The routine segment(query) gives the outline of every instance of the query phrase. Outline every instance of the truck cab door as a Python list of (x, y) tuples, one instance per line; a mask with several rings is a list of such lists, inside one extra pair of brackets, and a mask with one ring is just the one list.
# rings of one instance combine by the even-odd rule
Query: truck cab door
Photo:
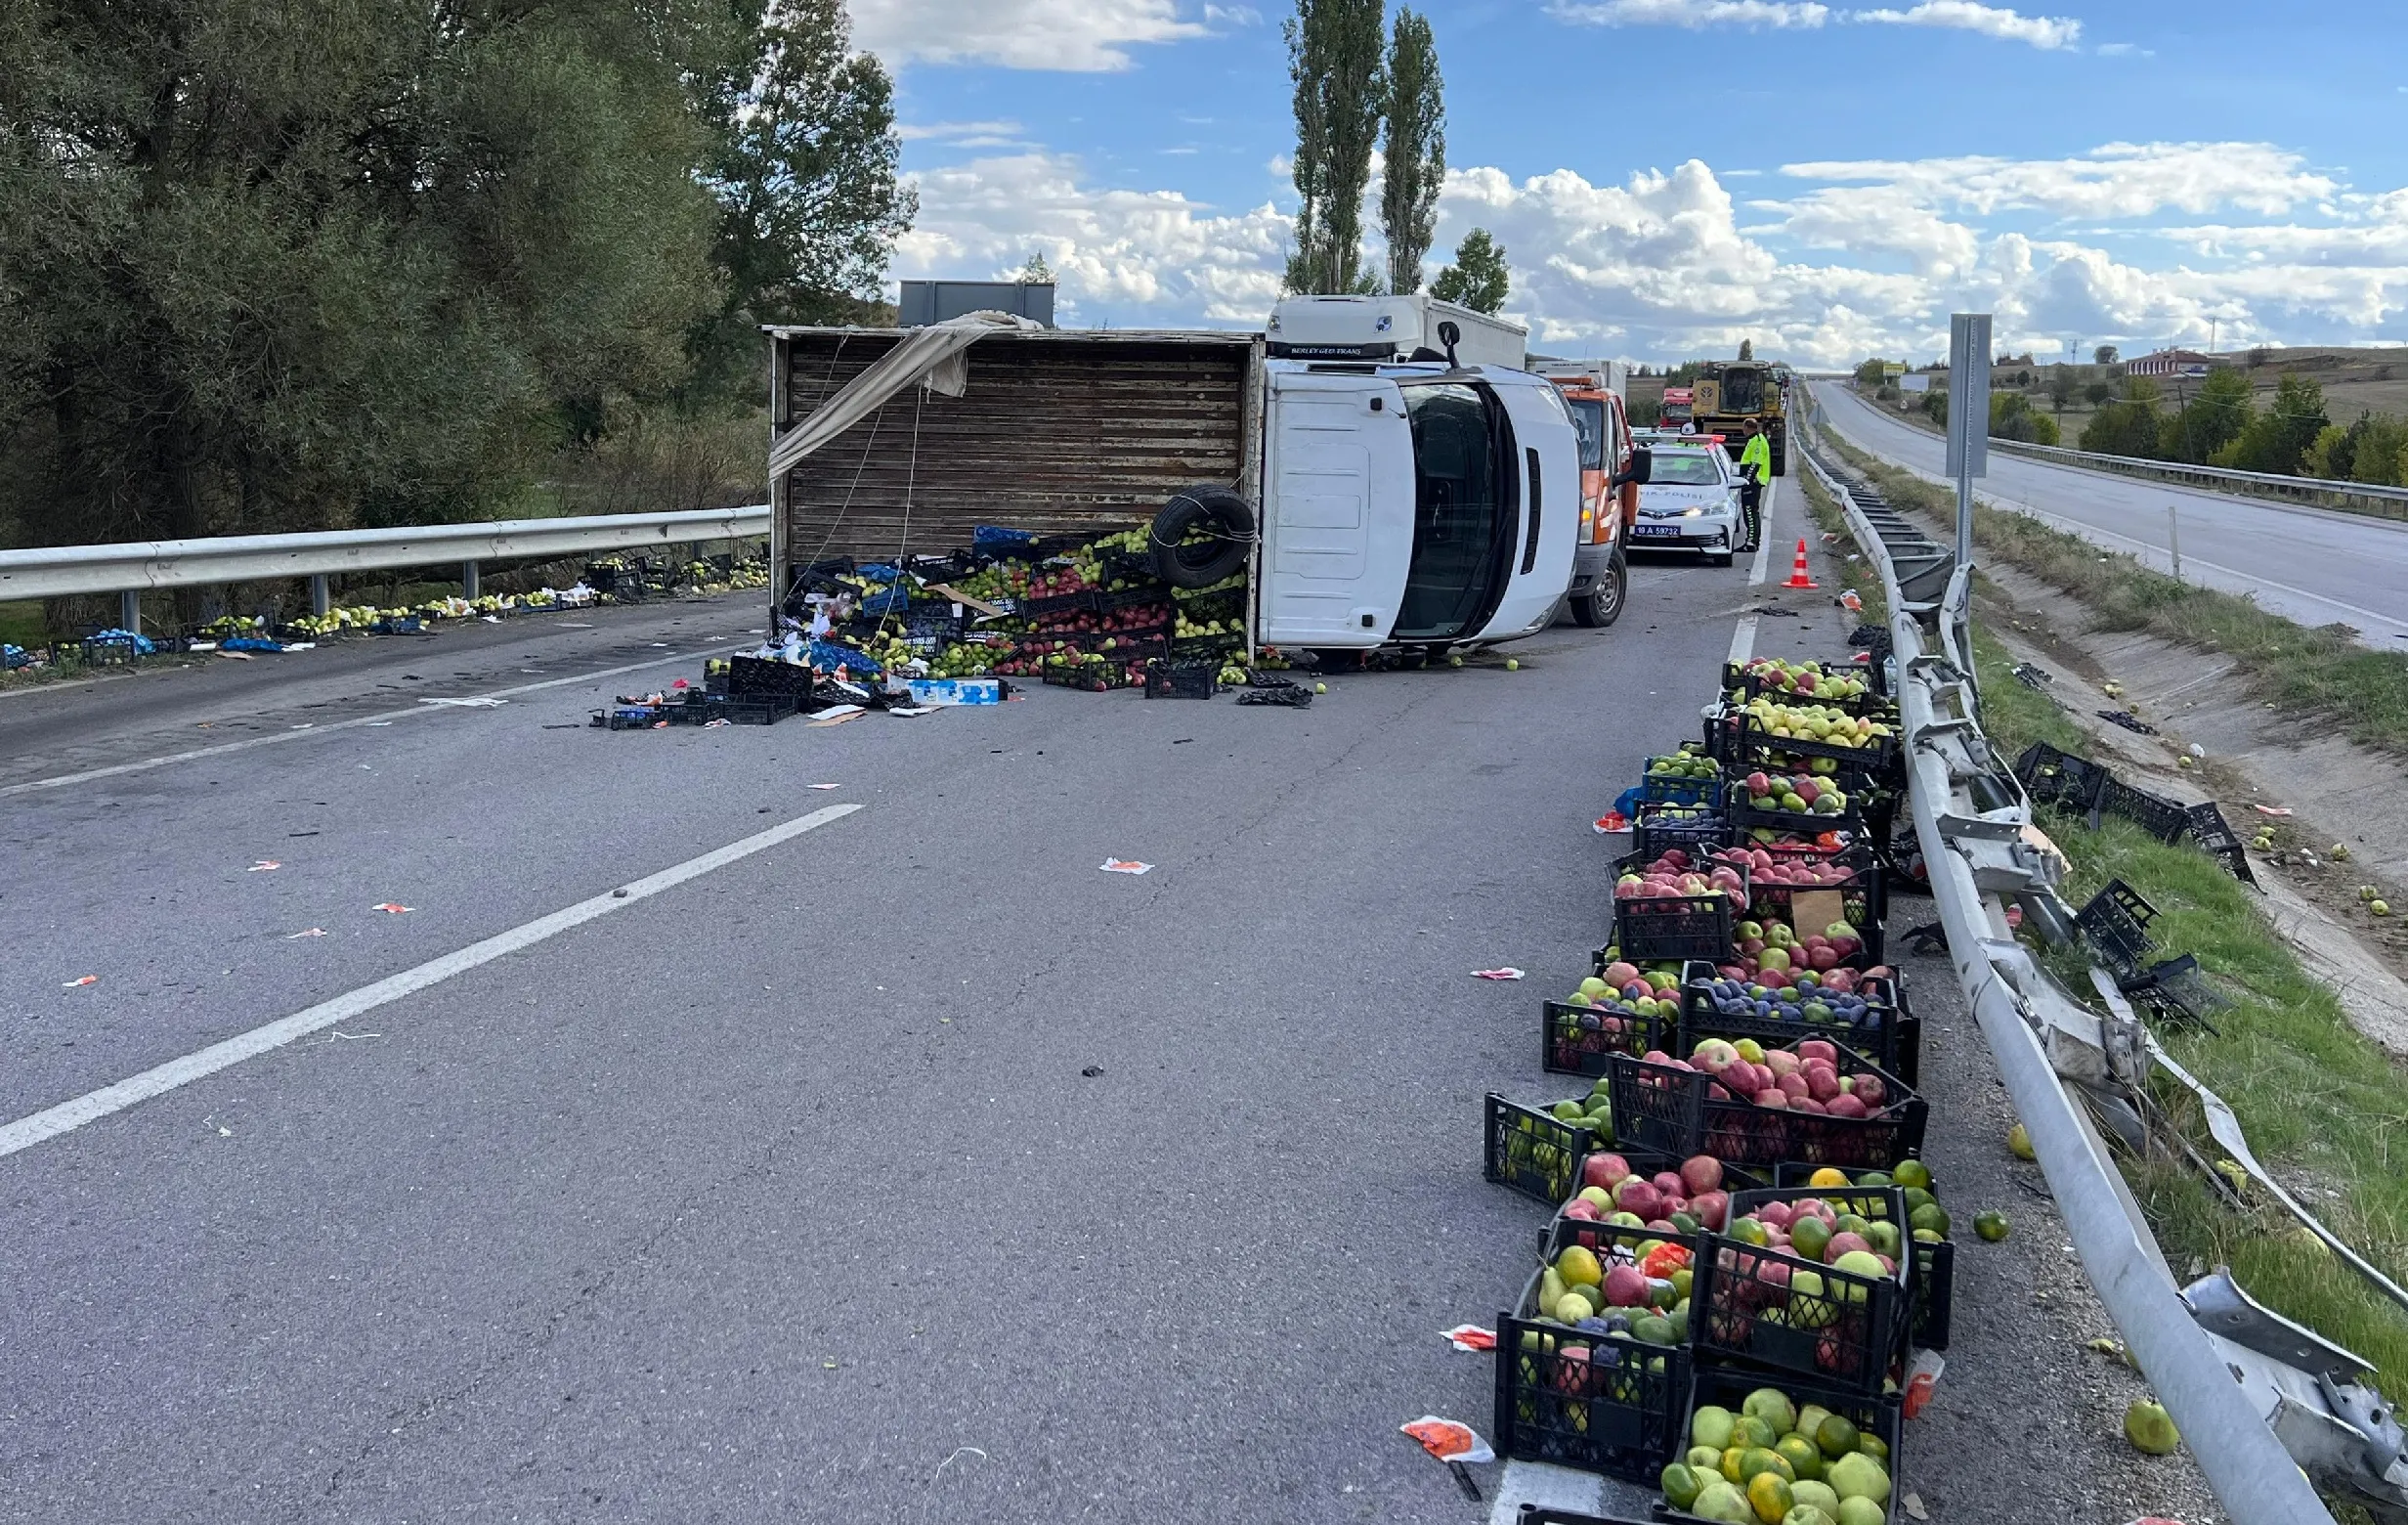
[(1359, 372), (1274, 369), (1268, 373), (1259, 639), (1281, 646), (1371, 649), (1387, 640), (1401, 605), (1413, 544), (1415, 482), (1413, 450), (1401, 394), (1392, 380)]
[(1552, 386), (1501, 385), (1495, 389), (1511, 422), (1520, 486), (1520, 523), (1509, 565), (1510, 578), (1491, 617), (1478, 632), (1480, 639), (1498, 639), (1522, 633), (1550, 620), (1571, 582), (1578, 526), (1580, 479), (1578, 438)]

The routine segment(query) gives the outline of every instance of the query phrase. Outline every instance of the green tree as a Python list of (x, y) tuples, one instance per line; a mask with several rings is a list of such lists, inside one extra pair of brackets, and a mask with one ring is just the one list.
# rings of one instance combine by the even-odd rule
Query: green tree
[(751, 38), (741, 68), (720, 80), (704, 109), (712, 147), (702, 177), (720, 206), (714, 259), (723, 277), (719, 308), (698, 333), (696, 389), (706, 395), (759, 393), (761, 323), (856, 323), (881, 293), (894, 241), (917, 214), (917, 193), (899, 178), (891, 79), (876, 57), (851, 51), (849, 22), (840, 0), (773, 0)]
[(2204, 463), (2245, 428), (2253, 414), (2252, 389), (2245, 373), (2231, 368), (2213, 370), (2202, 384), (2200, 393), (2161, 423), (2160, 455), (2169, 459)]
[(1294, 249), (1285, 276), (1288, 290), (1302, 293), (1353, 292), (1364, 283), (1361, 262), (1361, 206), (1385, 103), (1386, 85), (1381, 56), (1383, 0), (1297, 0), (1297, 11), (1285, 23), (1298, 138), (1292, 177), (1300, 198)]
[(1752, 339), (1743, 338), (1741, 342), (1737, 358), (1739, 362), (1744, 363), (1753, 361)]
[(2349, 480), (2371, 485), (2408, 485), (2408, 421), (2386, 414), (2376, 414), (2363, 420), (2365, 429), (2351, 453)]
[(1992, 395), (1989, 434), (1994, 438), (2047, 445), (2057, 445), (2061, 436), (2055, 420), (2031, 409), (2028, 399), (2020, 393), (1999, 392)]
[(1445, 173), (1444, 113), (1441, 77), (1433, 34), (1427, 18), (1401, 7), (1394, 22), (1386, 70), (1389, 94), (1383, 158), (1382, 229), (1387, 247), (1389, 290), (1401, 295), (1419, 290), (1423, 283), (1423, 264), (1434, 236), (1437, 203)]
[(1949, 395), (1945, 389), (1930, 388), (1921, 395), (1919, 405), (1935, 424), (1945, 428), (1948, 422), (1949, 407)]
[[(1505, 250), (1495, 244), (1486, 230), (1474, 227), (1458, 244), (1452, 264), (1443, 268), (1431, 285), (1432, 295), (1488, 314), (1499, 312), (1509, 293), (1510, 280)], [(1681, 369), (1694, 377), (1695, 362)], [(1672, 384), (1687, 385), (1687, 378)]]
[(1854, 379), (1861, 385), (1879, 386), (1886, 378), (1886, 362), (1877, 356), (1861, 363), (1854, 370)]
[(2303, 465), (2307, 452), (2329, 420), (2320, 383), (2293, 371), (2284, 371), (2267, 410), (2250, 418), (2238, 434), (2210, 458), (2214, 464), (2230, 468), (2283, 475), (2297, 474)]
[(1041, 251), (1032, 251), (1015, 279), (1021, 284), (1046, 284), (1054, 283), (1054, 276)]
[(296, 7), (267, 0), (19, 0), (0, 17), (0, 485), (25, 537), (48, 543), (464, 518), (504, 504), (560, 438), (592, 437), (613, 396), (660, 391), (682, 377), (691, 326), (714, 305), (710, 200), (694, 176), (706, 140), (696, 118), (696, 86), (740, 71), (752, 39), (722, 0), (526, 0), (508, 7), (416, 7), (367, 0)]
[(2104, 381), (2093, 381), (2086, 385), (2083, 390), (2086, 400), (2094, 408), (2102, 407), (2114, 399), (2116, 392), (2112, 384)]
[(2080, 448), (2086, 451), (2144, 458), (2155, 458), (2162, 443), (2163, 421), (2158, 407), (2161, 393), (2154, 382), (2144, 377), (2128, 378), (2124, 399), (2102, 403), (2081, 436)]
[(2056, 414), (2061, 415), (2066, 406), (2076, 394), (2077, 385), (2070, 368), (2062, 365), (2050, 367), (2045, 385)]

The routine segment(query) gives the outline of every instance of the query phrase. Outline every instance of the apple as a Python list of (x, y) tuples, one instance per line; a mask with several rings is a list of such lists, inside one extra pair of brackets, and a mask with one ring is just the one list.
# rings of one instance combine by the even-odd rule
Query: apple
[(1851, 1089), (1853, 1095), (1870, 1109), (1876, 1109), (1884, 1103), (1885, 1087), (1880, 1077), (1873, 1074), (1868, 1073), (1853, 1077), (1855, 1082)]
[(1808, 1039), (1797, 1045), (1796, 1051), (1801, 1061), (1821, 1061), (1827, 1064), (1836, 1065), (1837, 1047), (1829, 1041), (1819, 1039)]
[(1710, 1155), (1698, 1155), (1686, 1159), (1680, 1169), (1680, 1178), (1693, 1198), (1718, 1192), (1724, 1178), (1724, 1171), (1721, 1161)]
[(1840, 1093), (1824, 1100), (1825, 1110), (1831, 1115), (1853, 1118), (1861, 1118), (1869, 1115), (1869, 1111), (1863, 1102), (1853, 1095)]
[(1583, 1163), (1583, 1187), (1609, 1193), (1623, 1180), (1632, 1174), (1632, 1168), (1623, 1156), (1612, 1153), (1601, 1153), (1590, 1155)]

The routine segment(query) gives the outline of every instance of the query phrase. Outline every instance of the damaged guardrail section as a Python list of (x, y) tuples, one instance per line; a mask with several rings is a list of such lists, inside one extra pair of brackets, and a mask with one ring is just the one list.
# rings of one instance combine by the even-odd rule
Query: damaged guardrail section
[(2012, 768), (1982, 733), (1970, 647), (1970, 569), (1870, 493), (1852, 492), (1808, 451), (1807, 463), (1841, 505), (1854, 539), (1883, 579), (1909, 762), (1911, 810), (1956, 972), (2029, 1134), (2091, 1284), (2231, 1518), (2259, 1525), (2330, 1521), (2315, 1485), (2359, 1503), (2384, 1522), (2408, 1522), (2408, 1471), (2398, 1420), (2370, 1386), (2368, 1364), (2256, 1304), (2221, 1271), (2184, 1287), (2177, 1285), (2092, 1115), (2121, 1130), (2132, 1095), (2168, 1061), (2110, 984), (2101, 985), (2111, 1017), (2103, 1021), (2058, 985), (2008, 927), (2008, 904), (2051, 943), (2072, 940), (2075, 914), (2058, 893), (2069, 865), (2034, 820), (2032, 804)]

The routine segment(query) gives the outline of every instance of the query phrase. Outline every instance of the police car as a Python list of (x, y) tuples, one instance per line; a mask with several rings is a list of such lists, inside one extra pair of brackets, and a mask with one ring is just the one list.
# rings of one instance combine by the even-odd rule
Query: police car
[(1729, 566), (1743, 535), (1741, 500), (1742, 477), (1715, 436), (1658, 436), (1652, 444), (1653, 465), (1649, 481), (1638, 489), (1637, 520), (1629, 532), (1632, 550), (1695, 551), (1711, 558), (1716, 566)]

